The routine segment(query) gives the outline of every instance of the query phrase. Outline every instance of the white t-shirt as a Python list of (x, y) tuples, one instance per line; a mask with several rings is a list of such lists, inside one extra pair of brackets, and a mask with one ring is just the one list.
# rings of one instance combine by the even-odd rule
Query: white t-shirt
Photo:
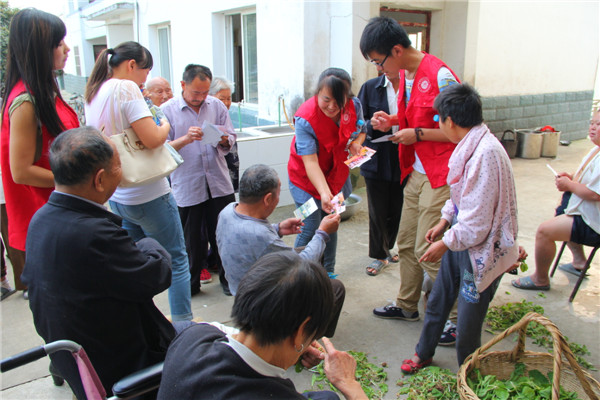
[[(388, 105), (390, 115), (396, 115), (398, 112), (398, 98), (399, 92), (394, 90), (393, 85), (389, 79), (385, 75), (385, 83)], [(392, 133), (396, 133), (399, 129), (399, 125), (393, 125), (392, 128)]]
[[(565, 210), (565, 215), (580, 215), (585, 223), (596, 232), (600, 234), (600, 202), (596, 201), (583, 200), (573, 192)], [(586, 166), (580, 179), (580, 183), (585, 184), (587, 188), (596, 193), (600, 194), (600, 153), (593, 154), (598, 150), (594, 147), (583, 160), (578, 170), (583, 166), (590, 157), (593, 157), (590, 162)]]
[[(120, 133), (125, 129), (131, 127), (131, 123), (146, 117), (152, 116), (139, 88), (134, 82), (129, 80), (110, 79), (104, 82), (92, 102), (84, 104), (87, 124), (103, 131), (105, 135), (109, 136)], [(165, 178), (143, 186), (127, 188), (118, 187), (110, 200), (125, 205), (133, 205), (142, 204), (153, 200), (170, 192), (169, 181)], [(115, 91), (120, 85), (120, 99)]]

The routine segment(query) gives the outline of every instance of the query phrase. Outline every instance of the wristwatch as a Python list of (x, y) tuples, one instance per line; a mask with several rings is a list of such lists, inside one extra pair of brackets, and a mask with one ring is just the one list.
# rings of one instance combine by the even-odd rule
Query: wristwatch
[(420, 135), (421, 136), (423, 136), (423, 132), (422, 128), (418, 127), (414, 128), (417, 142), (421, 141)]

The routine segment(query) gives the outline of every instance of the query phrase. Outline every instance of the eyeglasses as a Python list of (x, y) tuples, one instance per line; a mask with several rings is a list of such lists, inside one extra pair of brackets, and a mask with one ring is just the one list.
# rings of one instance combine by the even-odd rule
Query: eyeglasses
[(391, 54), (387, 54), (389, 55), (386, 55), (382, 62), (379, 63), (373, 60), (370, 60), (371, 63), (378, 67), (383, 68), (383, 65), (389, 56)]

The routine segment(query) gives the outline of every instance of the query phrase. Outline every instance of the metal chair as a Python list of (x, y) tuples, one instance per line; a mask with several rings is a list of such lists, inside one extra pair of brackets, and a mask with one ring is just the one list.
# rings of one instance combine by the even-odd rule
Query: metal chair
[[(591, 265), (591, 263), (597, 250), (600, 248), (600, 244), (598, 244), (590, 247), (594, 247), (593, 248), (587, 259), (586, 263), (583, 269), (580, 274), (575, 286), (569, 298), (569, 302), (573, 301), (583, 280), (585, 277), (587, 272)], [(563, 242), (563, 243), (557, 256), (554, 264), (549, 277), (553, 277), (554, 274), (564, 250), (568, 242)]]

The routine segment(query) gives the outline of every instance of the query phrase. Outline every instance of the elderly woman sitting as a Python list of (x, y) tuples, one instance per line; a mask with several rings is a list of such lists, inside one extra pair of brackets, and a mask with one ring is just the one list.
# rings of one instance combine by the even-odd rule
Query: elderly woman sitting
[(283, 377), (285, 370), (292, 366), (302, 357), (304, 366), (312, 366), (324, 358), (326, 375), (331, 382), (348, 399), (367, 399), (355, 377), (356, 362), (348, 353), (337, 351), (328, 339), (323, 338), (324, 348), (314, 341), (323, 335), (327, 327), (333, 302), (333, 295), (328, 276), (323, 268), (315, 263), (302, 259), (291, 250), (266, 255), (260, 258), (240, 282), (232, 311), (232, 317), (240, 330), (238, 334), (228, 335), (211, 325), (203, 323), (191, 326), (176, 337), (169, 348), (165, 362), (158, 399), (193, 399), (200, 398), (231, 399), (339, 399), (336, 393), (328, 391), (299, 394), (290, 380)]

